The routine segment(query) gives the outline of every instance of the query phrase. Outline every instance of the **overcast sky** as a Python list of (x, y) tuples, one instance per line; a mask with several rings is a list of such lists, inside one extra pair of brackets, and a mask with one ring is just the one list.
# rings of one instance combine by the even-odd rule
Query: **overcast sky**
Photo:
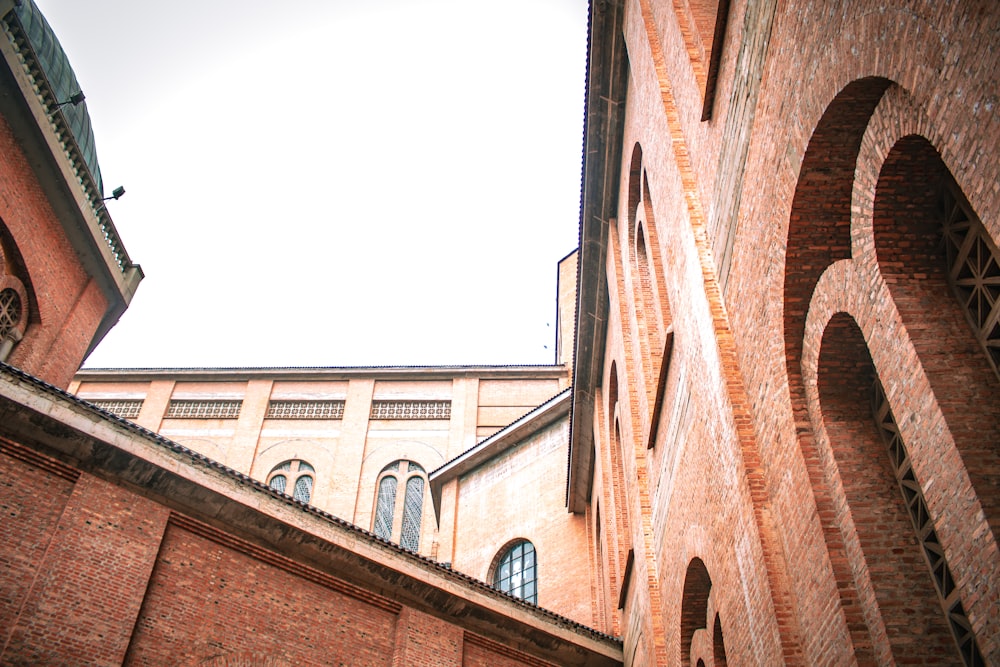
[(155, 2), (151, 0), (36, 0), (67, 52), (88, 101), (106, 192), (121, 184), (128, 192), (108, 207), (131, 257), (147, 274), (130, 308), (86, 363), (86, 367), (489, 364), (545, 364), (554, 362), (556, 263), (577, 245), (586, 45), (587, 0), (328, 0)]

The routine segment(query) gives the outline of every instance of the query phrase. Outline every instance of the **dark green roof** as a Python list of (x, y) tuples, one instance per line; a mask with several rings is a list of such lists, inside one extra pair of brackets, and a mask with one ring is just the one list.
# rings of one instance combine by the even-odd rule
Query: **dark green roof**
[[(47, 80), (56, 103), (64, 102), (81, 89), (66, 54), (51, 27), (32, 0), (23, 0), (14, 10), (37, 60), (38, 64)], [(99, 192), (103, 195), (103, 186), (90, 117), (85, 102), (78, 105), (65, 104), (61, 108)]]

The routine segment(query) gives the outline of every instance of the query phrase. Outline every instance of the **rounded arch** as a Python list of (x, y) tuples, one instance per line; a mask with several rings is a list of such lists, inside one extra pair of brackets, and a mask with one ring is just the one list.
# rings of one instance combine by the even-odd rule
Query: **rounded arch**
[[(793, 419), (797, 423), (809, 423), (810, 404), (802, 367), (807, 317), (814, 289), (827, 267), (852, 257), (851, 223), (856, 165), (869, 120), (891, 82), (886, 79), (873, 77), (856, 80), (844, 86), (833, 98), (820, 116), (804, 153), (792, 201), (787, 230), (783, 284), (782, 325), (785, 351), (784, 360)], [(860, 662), (873, 662), (866, 617), (853, 601), (858, 595), (853, 588), (853, 573), (843, 557), (831, 557), (830, 562), (840, 595), (841, 609)], [(840, 504), (838, 491), (828, 481), (814, 432), (805, 428), (797, 433), (798, 445), (805, 461), (814, 500), (820, 517), (835, 515)], [(838, 527), (829, 521), (821, 526), (829, 554), (843, 554), (846, 549), (845, 540)]]
[(691, 650), (695, 632), (700, 629), (705, 627), (712, 582), (704, 562), (700, 558), (696, 557), (689, 562), (685, 576), (681, 603), (680, 638), (681, 664), (687, 666), (691, 665)]
[(611, 431), (609, 435), (611, 443), (610, 452), (610, 464), (612, 484), (609, 495), (611, 499), (617, 551), (616, 566), (616, 583), (624, 574), (628, 550), (631, 546), (630, 517), (626, 487), (626, 450), (622, 437), (621, 421), (622, 417), (619, 402), (617, 361), (612, 361), (609, 378), (609, 410)]
[(516, 538), (507, 542), (497, 553), (490, 565), (487, 580), (491, 582), (495, 588), (532, 604), (538, 604), (539, 572), (538, 557), (534, 544), (526, 538)]
[(872, 234), (878, 267), (928, 379), (994, 536), (1000, 535), (1000, 487), (996, 471), (1000, 470), (1000, 401), (983, 399), (1000, 395), (1000, 256), (996, 245), (965, 198), (934, 146), (923, 136), (907, 135), (895, 142), (882, 164), (875, 190), (872, 212)]
[(672, 330), (672, 319), (662, 271), (663, 265), (655, 220), (655, 213), (649, 186), (649, 177), (644, 163), (641, 145), (637, 142), (634, 146), (629, 169), (627, 244), (622, 244), (623, 266), (629, 266), (628, 271), (631, 276), (631, 299), (636, 323), (641, 371), (646, 380), (645, 384), (650, 390), (647, 400), (653, 402), (665, 354), (664, 347), (668, 332)]
[(375, 481), (375, 494), (372, 516), (372, 532), (383, 539), (396, 542), (403, 548), (416, 552), (420, 547), (425, 503), (429, 500), (424, 492), (427, 482), (427, 472), (419, 463), (406, 459), (397, 459), (385, 465), (379, 473)]
[(312, 464), (300, 459), (290, 459), (280, 463), (272, 468), (267, 477), (266, 482), (270, 488), (280, 493), (292, 496), (293, 499), (303, 503), (309, 504), (312, 499), (316, 472)]
[(30, 286), (30, 278), (25, 269), (22, 257), (4, 224), (0, 220), (0, 362), (14, 361), (12, 353), (19, 342), (23, 339), (29, 325), (33, 321), (38, 321), (38, 309), (34, 293)]
[(866, 622), (878, 661), (917, 664), (930, 659), (932, 665), (953, 661), (956, 647), (916, 537), (904, 498), (897, 485), (897, 476), (873, 413), (872, 392), (878, 380), (865, 338), (853, 317), (839, 312), (830, 319), (822, 336), (817, 376), (817, 386), (825, 438), (831, 448), (846, 505), (840, 513), (840, 529), (845, 535), (853, 570), (851, 581), (840, 582), (842, 588), (854, 588), (868, 612)]
[(265, 479), (276, 466), (288, 460), (302, 460), (307, 461), (317, 470), (323, 473), (334, 469), (334, 457), (328, 445), (322, 442), (307, 438), (291, 438), (268, 444), (258, 452), (251, 469), (251, 476), (260, 479)]

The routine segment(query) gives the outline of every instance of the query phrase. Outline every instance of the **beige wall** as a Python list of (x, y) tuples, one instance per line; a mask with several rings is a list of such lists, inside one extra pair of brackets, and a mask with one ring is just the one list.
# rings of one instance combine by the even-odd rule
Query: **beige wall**
[(508, 545), (518, 540), (528, 540), (534, 545), (538, 564), (538, 605), (589, 626), (594, 626), (595, 620), (591, 604), (590, 571), (586, 517), (567, 512), (565, 503), (566, 465), (569, 419), (565, 417), (502, 451), (457, 480), (458, 499), (454, 512), (454, 568), (492, 584), (494, 563)]
[[(276, 466), (290, 459), (304, 460), (316, 469), (310, 504), (372, 531), (378, 476), (385, 466), (397, 460), (413, 461), (429, 473), (549, 399), (568, 383), (568, 371), (562, 366), (537, 367), (428, 369), (358, 372), (304, 370), (297, 372), (243, 374), (222, 370), (194, 374), (189, 371), (81, 371), (70, 389), (86, 400), (143, 400), (137, 423), (262, 482)], [(451, 401), (451, 418), (412, 418), (370, 419), (373, 400), (408, 401)], [(271, 400), (344, 401), (342, 419), (273, 419), (265, 416)], [(238, 418), (166, 418), (171, 399), (206, 401), (242, 400)], [(429, 494), (425, 487), (419, 554), (448, 561), (453, 542), (451, 535), (440, 535)]]

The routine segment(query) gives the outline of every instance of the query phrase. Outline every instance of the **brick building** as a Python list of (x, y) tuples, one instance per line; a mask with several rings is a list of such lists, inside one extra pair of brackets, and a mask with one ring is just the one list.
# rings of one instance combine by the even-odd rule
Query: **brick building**
[[(1000, 405), (998, 395), (1000, 176), (990, 149), (1000, 144), (999, 8), (991, 2), (605, 0), (591, 3), (580, 248), (560, 264), (558, 362), (552, 366), (352, 369), (175, 369), (71, 372), (131, 296), (137, 272), (120, 249), (106, 270), (79, 220), (98, 219), (113, 231), (80, 141), (67, 141), (71, 118), (28, 35), (37, 9), (0, 3), (4, 24), (3, 269), (28, 316), (2, 329), (11, 366), (0, 367), (1, 528), (0, 613), (4, 663), (195, 664), (598, 664), (719, 666), (729, 664), (1000, 664)], [(66, 305), (90, 283), (102, 298), (74, 316)], [(39, 257), (33, 246), (65, 246), (63, 254)], [(47, 307), (64, 316), (48, 329)], [(78, 275), (75, 289), (54, 280)]]

